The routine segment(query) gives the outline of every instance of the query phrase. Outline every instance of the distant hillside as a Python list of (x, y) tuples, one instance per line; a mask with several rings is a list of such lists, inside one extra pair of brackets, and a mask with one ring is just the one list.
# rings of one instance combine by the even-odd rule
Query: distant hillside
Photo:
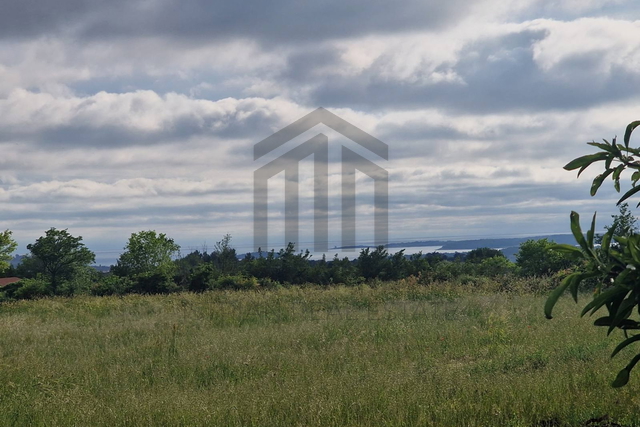
[(575, 238), (570, 234), (560, 234), (558, 235), (548, 235), (513, 238), (498, 238), (448, 241), (436, 240), (423, 241), (403, 242), (393, 243), (386, 245), (389, 248), (405, 248), (423, 246), (440, 246), (440, 250), (449, 250), (474, 249), (483, 247), (498, 248), (505, 248), (514, 246), (518, 246), (522, 243), (528, 240), (539, 240), (545, 238), (554, 241), (558, 243), (575, 244)]
[[(491, 238), (481, 239), (459, 240), (454, 241), (446, 240), (434, 240), (402, 242), (391, 243), (385, 246), (388, 248), (406, 248), (431, 246), (432, 247), (439, 247), (437, 251), (449, 251), (470, 250), (485, 247), (496, 249), (500, 249), (506, 257), (512, 261), (515, 261), (515, 256), (519, 250), (520, 244), (528, 240), (539, 240), (544, 238), (559, 243), (575, 245), (576, 243), (572, 234), (557, 234), (555, 235), (547, 235), (511, 238)], [(364, 248), (368, 246), (356, 246), (356, 248)], [(412, 253), (408, 249), (407, 254)], [(337, 249), (344, 249), (345, 247)]]

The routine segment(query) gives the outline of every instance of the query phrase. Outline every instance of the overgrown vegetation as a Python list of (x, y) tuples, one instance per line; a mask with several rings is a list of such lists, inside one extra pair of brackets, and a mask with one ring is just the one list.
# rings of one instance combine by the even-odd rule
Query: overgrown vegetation
[(247, 290), (276, 288), (282, 286), (313, 284), (325, 286), (344, 285), (353, 286), (374, 281), (393, 281), (413, 277), (423, 285), (441, 281), (456, 281), (473, 283), (491, 280), (501, 283), (506, 287), (520, 277), (561, 277), (577, 265), (570, 257), (547, 250), (552, 243), (545, 240), (523, 242), (516, 263), (510, 262), (498, 249), (480, 248), (450, 257), (438, 253), (405, 255), (403, 250), (391, 255), (383, 246), (363, 249), (355, 260), (340, 258), (312, 260), (309, 251), (297, 252), (293, 243), (279, 251), (245, 255), (241, 260), (232, 245), (231, 236), (227, 235), (215, 245), (213, 251), (195, 251), (180, 257), (180, 247), (169, 236), (149, 230), (132, 234), (116, 264), (108, 275), (99, 273), (87, 266), (94, 258), (93, 253), (82, 244), (82, 237), (71, 236), (66, 230), (49, 229), (46, 234), (29, 247), (31, 254), (25, 257), (15, 272), (9, 271), (5, 274), (16, 274), (25, 280), (0, 288), (0, 302), (56, 295), (69, 296), (87, 294), (99, 296), (130, 294), (163, 294), (184, 291), (200, 292), (219, 289)]
[[(611, 342), (592, 333), (590, 323), (578, 318), (576, 306), (563, 298), (556, 309), (563, 322), (547, 322), (539, 311), (552, 279), (513, 278), (507, 290), (503, 282), (486, 279), (469, 282), (462, 278), (423, 286), (416, 278), (351, 286), (294, 286), (255, 292), (221, 291), (114, 297), (49, 298), (32, 301), (19, 301), (0, 305), (0, 425), (35, 426), (209, 425), (214, 426), (456, 426), (592, 426), (611, 425), (638, 426), (639, 383), (612, 392), (604, 381), (616, 372), (606, 360)], [(612, 424), (585, 423), (608, 416)]]

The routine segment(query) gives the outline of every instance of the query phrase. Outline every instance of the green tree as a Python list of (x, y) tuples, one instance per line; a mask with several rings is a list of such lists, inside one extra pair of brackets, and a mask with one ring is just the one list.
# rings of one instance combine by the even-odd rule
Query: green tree
[(75, 269), (90, 265), (91, 263), (95, 262), (95, 254), (84, 246), (81, 236), (75, 237), (70, 234), (67, 230), (59, 230), (52, 228), (45, 232), (45, 236), (38, 238), (35, 243), (27, 245), (27, 249), (31, 252), (31, 256), (33, 263), (39, 270), (38, 272), (47, 276), (51, 284), (53, 293), (57, 292), (59, 284), (63, 281), (71, 278)]
[(405, 249), (402, 249), (389, 257), (388, 268), (384, 272), (384, 279), (389, 280), (396, 280), (404, 278), (409, 275), (410, 266), (410, 262), (407, 258), (404, 253)]
[(527, 240), (520, 245), (519, 251), (516, 255), (516, 264), (521, 275), (526, 276), (546, 276), (570, 267), (576, 262), (569, 256), (561, 252), (552, 250), (554, 243), (545, 238), (537, 240)]
[(12, 239), (12, 232), (9, 230), (5, 230), (4, 232), (0, 232), (0, 274), (9, 269), (10, 265), (9, 261), (10, 262), (12, 258), (12, 254), (17, 247), (17, 243)]
[[(607, 314), (595, 320), (594, 325), (607, 327), (609, 333), (617, 329), (623, 330), (625, 338), (613, 351), (612, 357), (629, 345), (640, 341), (640, 335), (628, 335), (628, 331), (640, 329), (637, 313), (640, 296), (640, 234), (617, 235), (625, 231), (613, 225), (602, 238), (600, 248), (594, 247), (596, 217), (595, 213), (585, 237), (582, 231), (578, 213), (571, 211), (570, 220), (571, 230), (580, 247), (569, 245), (556, 245), (555, 249), (560, 250), (585, 261), (581, 269), (565, 278), (562, 282), (550, 295), (545, 305), (545, 315), (551, 319), (552, 310), (560, 295), (569, 290), (577, 303), (580, 286), (585, 280), (598, 282), (592, 298), (583, 309), (582, 314), (593, 314), (605, 308)], [(640, 125), (640, 121), (634, 121), (627, 126), (624, 137), (624, 145), (616, 143), (616, 137), (610, 142), (606, 140), (602, 143), (592, 142), (587, 144), (599, 148), (599, 152), (574, 159), (565, 166), (566, 170), (578, 170), (578, 176), (589, 166), (600, 161), (604, 162), (604, 172), (595, 177), (591, 185), (590, 195), (594, 197), (606, 178), (611, 177), (616, 191), (620, 192), (620, 178), (625, 170), (633, 171), (631, 178), (632, 187), (618, 200), (618, 205), (640, 192), (640, 162), (635, 159), (640, 156), (640, 148), (630, 147), (631, 134)], [(618, 374), (612, 385), (617, 388), (628, 383), (631, 371), (640, 360), (638, 353)]]
[(516, 265), (503, 256), (494, 256), (496, 257), (487, 258), (483, 259), (478, 265), (478, 272), (485, 276), (491, 277), (504, 276), (512, 273), (516, 269)]
[(215, 266), (224, 274), (233, 274), (237, 272), (239, 263), (235, 249), (231, 245), (232, 238), (230, 234), (226, 234), (222, 239), (214, 245), (214, 250), (211, 256)]
[(390, 267), (390, 261), (388, 256), (388, 252), (383, 245), (379, 245), (372, 251), (368, 248), (362, 249), (356, 263), (358, 274), (367, 280), (383, 276)]
[[(638, 232), (638, 228), (636, 224), (637, 221), (629, 209), (629, 205), (626, 202), (619, 205), (619, 215), (612, 215), (613, 221), (611, 225), (603, 227), (608, 231), (613, 228), (612, 232), (614, 236), (627, 237)], [(595, 240), (598, 245), (602, 243), (602, 236), (598, 235)]]
[(125, 251), (121, 254), (114, 269), (114, 273), (120, 276), (132, 276), (146, 273), (151, 274), (158, 272), (172, 274), (175, 267), (173, 260), (179, 253), (181, 247), (163, 233), (157, 234), (153, 229), (132, 234), (124, 248)]
[(503, 253), (499, 250), (486, 247), (477, 248), (470, 251), (466, 254), (465, 261), (473, 263), (481, 263), (483, 260), (495, 257), (504, 257)]

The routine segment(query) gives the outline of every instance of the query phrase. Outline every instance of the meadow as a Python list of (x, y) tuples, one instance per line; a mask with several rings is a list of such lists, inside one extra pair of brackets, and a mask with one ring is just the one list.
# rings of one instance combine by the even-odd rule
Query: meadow
[(593, 319), (579, 317), (580, 307), (567, 297), (560, 300), (553, 320), (545, 320), (542, 311), (547, 289), (529, 290), (526, 285), (504, 290), (470, 284), (438, 283), (426, 286), (411, 280), (347, 287), (302, 286), (261, 291), (216, 291), (145, 296), (49, 298), (0, 304), (0, 426), (129, 426), (134, 425), (237, 426), (579, 426), (594, 418), (608, 416), (610, 421), (626, 426), (639, 426), (640, 372), (634, 372), (629, 386), (613, 390), (609, 384), (633, 353), (629, 348), (612, 360), (608, 357), (621, 336), (592, 326)]

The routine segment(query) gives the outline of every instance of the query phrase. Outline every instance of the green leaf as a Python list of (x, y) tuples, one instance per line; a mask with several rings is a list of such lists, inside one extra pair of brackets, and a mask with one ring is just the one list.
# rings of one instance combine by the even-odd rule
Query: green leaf
[[(612, 156), (610, 157), (608, 157), (605, 162), (605, 170), (610, 169), (611, 167), (612, 161), (613, 163), (614, 157)], [(586, 169), (586, 167), (580, 171), (578, 175), (579, 176), (582, 171), (582, 170)]]
[(636, 127), (640, 126), (640, 121), (635, 121), (630, 123), (627, 127), (625, 132), (624, 139), (625, 147), (629, 147), (630, 138), (632, 133)]
[(628, 238), (620, 236), (613, 236), (613, 240), (614, 240), (623, 246), (626, 246), (628, 243)]
[(634, 261), (638, 264), (640, 264), (640, 249), (636, 243), (636, 239), (630, 238), (628, 241), (627, 247), (628, 247), (632, 257)]
[(618, 179), (617, 178), (614, 182), (614, 188), (619, 194), (620, 190), (620, 180)]
[(615, 388), (619, 388), (622, 387), (628, 383), (630, 376), (630, 372), (627, 368), (623, 368), (618, 374), (616, 378), (612, 383), (611, 386)]
[(582, 156), (570, 162), (566, 165), (564, 167), (565, 170), (574, 170), (580, 168), (585, 168), (597, 161), (606, 160), (609, 154), (605, 152), (601, 152), (593, 154)]
[(619, 165), (614, 169), (613, 177), (611, 177), (615, 180), (617, 180), (619, 179), (622, 172), (625, 168), (625, 165), (623, 164)]
[(571, 283), (573, 277), (581, 275), (579, 273), (573, 273), (565, 278), (557, 288), (552, 291), (547, 300), (545, 304), (544, 311), (546, 319), (552, 319), (552, 311), (560, 296), (564, 293), (567, 288)]
[(580, 248), (577, 247), (572, 245), (566, 244), (553, 244), (549, 246), (550, 251), (551, 250), (555, 250), (554, 251), (560, 252), (576, 257), (583, 257), (584, 255)]
[(587, 243), (590, 249), (594, 247), (594, 244), (593, 246), (595, 231), (596, 217), (597, 213), (594, 213), (592, 220), (591, 226), (588, 232), (587, 233)]
[(587, 142), (588, 145), (594, 146), (601, 149), (615, 154), (616, 152), (615, 148), (611, 145), (607, 143), (603, 144), (604, 143), (591, 142)]
[(631, 370), (633, 369), (640, 359), (640, 354), (636, 355), (626, 367), (620, 371), (618, 375), (612, 384), (613, 387), (618, 388), (623, 386), (627, 384), (629, 380)]
[(610, 175), (615, 170), (613, 169), (609, 169), (604, 172), (604, 173), (599, 175), (594, 178), (591, 188), (590, 193), (591, 196), (595, 196), (596, 193), (599, 188), (602, 184), (606, 177)]
[(571, 229), (573, 235), (580, 247), (588, 253), (591, 253), (589, 246), (588, 246), (581, 229), (579, 221), (579, 214), (573, 210), (570, 215), (570, 219)]
[(640, 149), (636, 148), (632, 148), (630, 147), (626, 149), (628, 150), (627, 151), (634, 155), (639, 156), (640, 156)]
[(619, 344), (614, 350), (611, 355), (611, 358), (615, 357), (620, 351), (629, 345), (637, 341), (640, 341), (640, 334), (630, 337)]
[(624, 319), (628, 318), (636, 304), (636, 295), (633, 291), (630, 296), (623, 301), (617, 309), (616, 313), (612, 320), (607, 335), (609, 335), (615, 328), (619, 326)]
[(618, 200), (617, 205), (619, 205), (627, 199), (635, 194), (639, 191), (640, 191), (640, 186), (636, 186), (638, 187), (634, 187), (628, 191)]
[(603, 235), (601, 243), (601, 251), (606, 255), (608, 255), (609, 250), (612, 236), (616, 228), (612, 227)]
[(640, 171), (635, 171), (632, 175), (631, 179), (634, 183), (640, 180)]
[[(627, 330), (632, 329), (636, 329), (640, 328), (640, 326), (637, 321), (629, 319), (624, 319), (619, 322), (618, 328)], [(614, 319), (610, 316), (606, 316), (596, 319), (594, 322), (594, 326), (605, 326), (610, 327)]]
[(582, 274), (571, 279), (571, 281), (569, 287), (570, 292), (573, 298), (576, 303), (578, 302), (578, 290), (580, 282), (582, 281), (584, 277)]
[(592, 314), (594, 313), (605, 304), (613, 301), (621, 296), (624, 297), (629, 291), (625, 288), (619, 285), (605, 291), (598, 295), (590, 302), (584, 307), (580, 315), (583, 316), (590, 310), (592, 310)]

